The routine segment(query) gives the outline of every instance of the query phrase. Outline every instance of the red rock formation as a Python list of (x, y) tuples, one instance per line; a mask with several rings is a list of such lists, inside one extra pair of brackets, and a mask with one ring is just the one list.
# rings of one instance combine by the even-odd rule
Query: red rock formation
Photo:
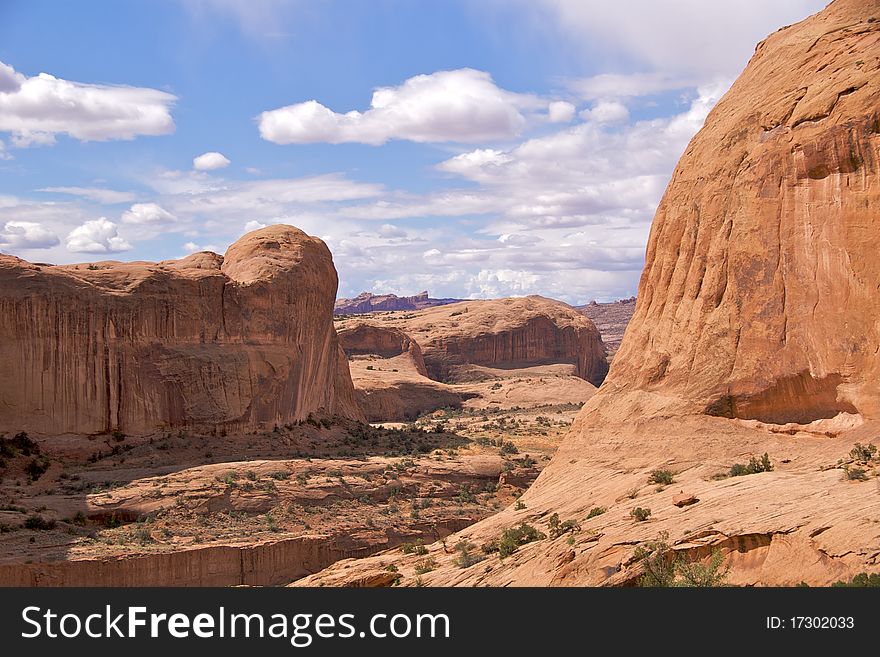
[(426, 308), (454, 303), (460, 300), (444, 298), (445, 299), (430, 298), (427, 291), (423, 291), (416, 295), (401, 297), (393, 294), (377, 295), (368, 292), (364, 292), (352, 299), (343, 298), (336, 301), (334, 311), (338, 315), (361, 314), (379, 311), (420, 310)]
[(376, 355), (385, 358), (393, 358), (404, 354), (408, 356), (418, 373), (423, 376), (428, 376), (422, 352), (418, 343), (400, 329), (361, 323), (347, 326), (338, 333), (341, 345), (347, 356), (358, 355)]
[(408, 333), (414, 335), (421, 345), (428, 371), (432, 378), (445, 381), (457, 366), (467, 364), (503, 368), (562, 363), (572, 364), (576, 375), (596, 385), (600, 385), (607, 371), (607, 363), (603, 344), (596, 328), (591, 321), (566, 304), (537, 296), (486, 301), (469, 301), (424, 311), (414, 318), (402, 320)]
[(679, 162), (653, 222), (635, 315), (611, 372), (608, 392), (627, 390), (659, 391), (682, 412), (707, 410), (710, 414), (782, 422), (807, 422), (845, 411), (880, 419), (878, 292), (880, 265), (880, 4), (875, 0), (838, 0), (814, 18), (780, 30), (758, 45), (749, 66), (713, 110)]
[(178, 261), (125, 263), (107, 262), (86, 266), (37, 266), (10, 256), (0, 256), (0, 356), (5, 375), (0, 382), (0, 430), (25, 430), (46, 433), (144, 432), (169, 427), (251, 428), (293, 421), (318, 411), (360, 417), (345, 359), (332, 326), (332, 307), (338, 278), (325, 243), (293, 227), (277, 225), (247, 234), (229, 248), (225, 258), (205, 252)]

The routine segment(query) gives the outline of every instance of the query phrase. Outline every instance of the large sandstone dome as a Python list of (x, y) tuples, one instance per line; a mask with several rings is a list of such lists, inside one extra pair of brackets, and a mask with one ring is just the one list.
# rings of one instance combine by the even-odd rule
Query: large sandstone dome
[(878, 288), (880, 275), (880, 2), (873, 0), (838, 0), (812, 19), (780, 30), (758, 45), (749, 66), (712, 112), (680, 160), (654, 220), (635, 311), (602, 398), (637, 390), (664, 396), (663, 404), (681, 412), (699, 412), (779, 423), (804, 423), (846, 412), (880, 420)]
[(360, 418), (347, 366), (331, 322), (338, 279), (329, 250), (322, 241), (290, 226), (276, 225), (249, 233), (230, 246), (225, 257), (203, 252), (175, 261), (56, 266), (35, 265), (10, 256), (0, 256), (0, 359), (4, 364), (4, 375), (0, 381), (0, 431), (24, 430), (45, 433), (145, 432), (162, 428), (243, 429), (295, 421), (314, 411)]

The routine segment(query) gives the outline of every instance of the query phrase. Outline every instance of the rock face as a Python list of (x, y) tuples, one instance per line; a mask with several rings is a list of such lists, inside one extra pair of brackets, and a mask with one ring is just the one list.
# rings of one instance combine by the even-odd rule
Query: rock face
[(57, 266), (37, 266), (10, 256), (0, 256), (0, 357), (6, 374), (0, 381), (0, 430), (24, 430), (42, 433), (144, 432), (172, 427), (245, 429), (293, 421), (318, 411), (360, 418), (346, 362), (332, 325), (332, 307), (338, 280), (330, 253), (322, 241), (290, 226), (276, 225), (247, 234), (229, 248), (225, 257), (203, 252), (177, 261)]
[(713, 111), (680, 160), (654, 220), (635, 314), (609, 380), (615, 390), (661, 391), (678, 410), (778, 422), (806, 422), (847, 412), (880, 418), (878, 291), (880, 276), (880, 46), (880, 4), (875, 1), (836, 1), (814, 18), (778, 31), (759, 45), (748, 67)]
[[(629, 585), (637, 583), (643, 568), (634, 556), (634, 545), (664, 537), (675, 554), (686, 560), (705, 560), (717, 549), (730, 567), (728, 583), (744, 585), (827, 585), (864, 571), (877, 572), (880, 502), (875, 490), (880, 462), (852, 455), (853, 443), (876, 441), (880, 424), (878, 291), (880, 283), (880, 18), (880, 0), (835, 0), (821, 13), (778, 31), (759, 44), (748, 67), (712, 112), (680, 160), (654, 219), (636, 309), (603, 387), (583, 408), (550, 465), (522, 498), (525, 509), (510, 508), (450, 538), (484, 545), (523, 520), (546, 532), (548, 513), (583, 526), (570, 548), (564, 539), (534, 541), (500, 563), (460, 570), (433, 545), (429, 551), (441, 564), (421, 580), (426, 585)], [(731, 466), (767, 453), (773, 470), (730, 477)], [(675, 476), (672, 490), (651, 483), (651, 473), (661, 467)], [(346, 563), (302, 583), (338, 582)], [(678, 508), (674, 491), (690, 491), (700, 502)], [(635, 505), (653, 510), (647, 522), (637, 522), (629, 515)], [(362, 578), (377, 565), (365, 559), (356, 570)], [(414, 572), (409, 562), (396, 564), (405, 578)]]
[(334, 312), (341, 315), (370, 313), (380, 311), (417, 310), (457, 302), (459, 299), (445, 299), (430, 298), (427, 291), (423, 291), (416, 295), (400, 297), (393, 294), (377, 295), (368, 292), (364, 292), (352, 299), (338, 299), (335, 304)]
[(448, 380), (457, 366), (468, 364), (500, 368), (509, 368), (548, 364), (568, 363), (574, 366), (574, 374), (598, 386), (603, 380), (608, 368), (604, 346), (594, 324), (567, 304), (537, 296), (486, 301), (469, 301), (427, 310), (415, 317), (403, 321), (406, 331), (417, 339), (422, 348), (429, 375), (436, 380)]
[(347, 327), (339, 332), (339, 340), (347, 356), (360, 355), (377, 355), (383, 358), (388, 359), (403, 355), (407, 356), (412, 363), (417, 373), (423, 376), (428, 376), (420, 345), (408, 335), (399, 329), (379, 326), (364, 323), (360, 323), (355, 325)]

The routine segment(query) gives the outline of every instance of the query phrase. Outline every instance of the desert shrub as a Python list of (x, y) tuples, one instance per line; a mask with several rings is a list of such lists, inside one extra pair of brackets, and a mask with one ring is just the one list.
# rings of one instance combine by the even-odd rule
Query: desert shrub
[(570, 520), (560, 521), (559, 514), (554, 512), (548, 520), (548, 522), (550, 529), (550, 535), (551, 539), (555, 539), (569, 532), (577, 532), (581, 530), (579, 523), (572, 519)]
[(455, 565), (462, 569), (467, 568), (481, 561), (485, 558), (481, 555), (473, 554), (472, 552), (476, 547), (474, 544), (464, 540), (463, 540), (456, 544), (455, 548), (459, 553), (458, 557), (454, 560)]
[(658, 538), (638, 546), (634, 553), (634, 560), (641, 562), (644, 571), (638, 585), (645, 587), (723, 587), (730, 567), (722, 568), (725, 559), (719, 550), (714, 550), (708, 564), (698, 561), (686, 561), (679, 556), (674, 556), (668, 542), (668, 532), (662, 532)]
[(28, 529), (39, 530), (52, 530), (56, 525), (56, 521), (53, 519), (47, 519), (40, 515), (35, 513), (32, 513), (24, 520), (24, 527)]
[(437, 562), (432, 558), (427, 558), (429, 559), (424, 559), (416, 563), (414, 570), (416, 575), (422, 575), (432, 571), (438, 566)]
[(503, 456), (517, 454), (518, 450), (516, 446), (513, 442), (509, 441), (502, 441), (499, 450), (499, 454)]
[(872, 442), (867, 445), (856, 442), (850, 452), (850, 456), (853, 460), (866, 463), (872, 460), (877, 453), (877, 448)]
[(651, 510), (648, 508), (636, 507), (631, 510), (630, 515), (638, 521), (641, 522), (645, 521), (649, 518), (651, 514)]
[(424, 555), (428, 553), (427, 548), (423, 544), (421, 540), (419, 540), (414, 543), (403, 543), (401, 546), (401, 551), (405, 554), (411, 554)]
[(288, 471), (278, 470), (280, 471), (276, 471), (270, 472), (267, 476), (273, 479), (280, 481), (289, 479), (292, 474)]
[(865, 469), (857, 466), (847, 465), (844, 469), (845, 478), (850, 481), (862, 481), (867, 479), (867, 473)]
[(395, 573), (399, 570), (397, 566), (394, 564), (390, 564), (384, 568), (386, 571)]
[(876, 573), (867, 574), (865, 571), (856, 575), (848, 582), (842, 580), (835, 582), (830, 586), (835, 587), (851, 587), (855, 588), (874, 587), (880, 587), (880, 574)]
[(126, 438), (126, 434), (121, 431), (117, 429), (112, 432), (111, 435), (112, 439), (117, 442), (123, 442)]
[(546, 538), (544, 534), (532, 526), (522, 522), (518, 527), (509, 528), (503, 532), (497, 543), (497, 550), (501, 559), (516, 552), (520, 546), (539, 540)]
[(752, 456), (748, 464), (735, 463), (730, 469), (729, 476), (734, 477), (760, 473), (763, 472), (769, 472), (773, 470), (768, 453), (765, 453), (759, 458)]
[(650, 484), (667, 485), (674, 483), (674, 475), (669, 469), (656, 469), (651, 472), (648, 480)]
[(471, 492), (468, 487), (462, 486), (457, 497), (458, 504), (471, 503), (476, 501), (475, 496)]
[(525, 504), (521, 499), (517, 499), (514, 506), (514, 510), (523, 510), (527, 508)]
[(74, 515), (70, 520), (71, 524), (80, 526), (84, 526), (87, 522), (87, 518), (85, 514), (81, 511), (77, 511)]
[(590, 519), (603, 514), (607, 511), (606, 507), (597, 506), (590, 509), (586, 519)]
[(49, 469), (49, 461), (44, 458), (39, 459), (32, 459), (25, 467), (25, 473), (28, 474), (32, 481), (36, 481)]

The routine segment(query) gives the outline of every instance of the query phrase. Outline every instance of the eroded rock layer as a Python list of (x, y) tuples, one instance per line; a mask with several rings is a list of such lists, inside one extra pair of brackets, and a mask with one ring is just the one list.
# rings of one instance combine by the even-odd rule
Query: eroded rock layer
[(45, 433), (145, 432), (161, 428), (184, 427), (244, 429), (293, 421), (318, 411), (360, 418), (347, 365), (331, 322), (337, 278), (329, 250), (322, 241), (290, 226), (277, 225), (247, 234), (230, 247), (224, 257), (204, 252), (175, 261), (56, 266), (35, 265), (13, 257), (0, 255), (0, 357), (5, 374), (0, 381), (0, 430), (24, 430)]

